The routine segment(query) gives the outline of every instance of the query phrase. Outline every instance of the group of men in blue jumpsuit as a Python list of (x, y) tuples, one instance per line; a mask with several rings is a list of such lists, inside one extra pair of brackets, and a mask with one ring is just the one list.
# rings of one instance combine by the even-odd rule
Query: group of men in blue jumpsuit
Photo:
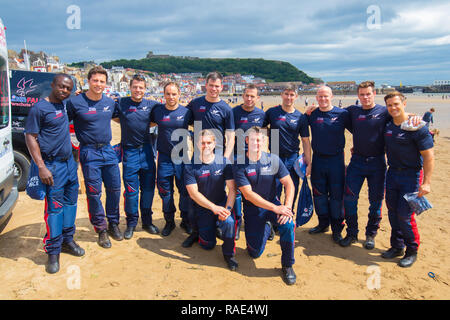
[[(365, 247), (371, 250), (380, 223), (385, 171), (384, 150), (386, 144), (392, 176), (397, 180), (396, 172), (406, 175), (412, 167), (416, 175), (422, 164), (422, 151), (432, 149), (427, 136), (420, 131), (406, 135), (418, 148), (415, 156), (409, 156), (414, 148), (405, 146), (406, 163), (394, 160), (401, 155), (392, 150), (402, 149), (389, 147), (399, 141), (387, 138), (386, 125), (391, 119), (386, 108), (373, 103), (374, 85), (366, 83), (360, 85), (358, 93), (363, 105), (340, 109), (331, 104), (332, 90), (322, 86), (317, 93), (318, 109), (305, 116), (294, 108), (294, 102), (298, 95), (295, 87), (287, 87), (282, 92), (282, 104), (266, 111), (255, 108), (258, 92), (256, 87), (249, 86), (244, 92), (244, 104), (232, 109), (219, 97), (222, 88), (222, 76), (218, 73), (210, 73), (206, 80), (206, 96), (192, 100), (187, 107), (178, 105), (180, 90), (176, 82), (169, 83), (164, 87), (165, 105), (143, 99), (146, 79), (135, 75), (130, 84), (132, 96), (115, 102), (102, 94), (107, 80), (106, 70), (95, 66), (88, 74), (89, 90), (63, 103), (72, 90), (70, 76), (56, 76), (54, 94), (31, 110), (27, 126), (27, 142), (34, 159), (40, 168), (41, 179), (47, 185), (46, 212), (47, 232), (45, 249), (49, 253), (48, 272), (56, 272), (59, 268), (59, 253), (61, 249), (76, 255), (83, 255), (84, 251), (73, 240), (78, 182), (72, 175), (76, 171), (67, 134), (54, 134), (64, 131), (69, 119), (73, 120), (76, 134), (80, 144), (80, 161), (85, 181), (90, 221), (99, 235), (98, 244), (105, 248), (111, 247), (108, 234), (118, 241), (131, 238), (137, 225), (140, 209), (143, 229), (156, 235), (159, 231), (152, 221), (152, 205), (156, 178), (166, 223), (161, 235), (168, 236), (175, 227), (174, 180), (180, 194), (181, 227), (190, 235), (182, 244), (187, 248), (197, 241), (203, 248), (210, 249), (215, 246), (215, 227), (222, 231), (224, 259), (231, 270), (237, 269), (234, 242), (241, 224), (243, 210), (248, 253), (255, 258), (260, 256), (271, 233), (271, 223), (280, 233), (283, 278), (287, 284), (295, 284), (294, 261), (294, 237), (293, 208), (298, 190), (299, 178), (293, 167), (302, 141), (308, 177), (311, 172), (314, 202), (320, 224), (310, 230), (311, 234), (325, 232), (331, 223), (333, 240), (345, 247), (358, 240), (357, 201), (364, 178), (368, 179), (370, 204)], [(409, 222), (405, 222), (406, 210), (399, 196), (388, 200), (390, 222), (393, 226), (392, 247), (383, 257), (399, 256), (402, 251), (403, 239), (407, 246), (406, 261), (401, 266), (410, 266), (417, 255), (418, 235), (414, 219), (409, 211)], [(123, 235), (119, 228), (120, 174), (118, 165), (119, 157), (110, 144), (112, 136), (110, 121), (117, 117), (121, 126), (124, 193), (127, 228)], [(345, 129), (353, 133), (352, 159), (346, 173), (344, 161)], [(194, 155), (186, 166), (187, 144), (186, 133), (189, 125), (194, 125)], [(150, 124), (158, 126), (158, 168), (155, 167), (155, 156), (149, 133)], [(271, 139), (270, 154), (262, 152), (265, 136), (260, 127), (267, 127), (280, 139)], [(418, 183), (392, 194), (401, 195), (408, 190), (421, 188), (422, 195), (429, 192), (430, 172), (428, 168), (423, 189)], [(106, 211), (100, 201), (103, 181), (106, 191)], [(341, 236), (345, 218), (348, 227), (346, 238)], [(213, 148), (204, 146), (206, 140), (213, 140)], [(177, 140), (172, 140), (177, 129), (182, 129)], [(284, 205), (279, 201), (285, 186)], [(310, 144), (308, 127), (311, 127), (312, 140)], [(53, 186), (48, 178), (55, 177)], [(232, 168), (231, 159), (236, 163)]]

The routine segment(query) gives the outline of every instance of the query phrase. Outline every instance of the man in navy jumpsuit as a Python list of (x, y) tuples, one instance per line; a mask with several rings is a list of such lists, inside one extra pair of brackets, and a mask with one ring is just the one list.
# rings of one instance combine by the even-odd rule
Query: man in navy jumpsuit
[[(107, 72), (99, 66), (91, 69), (88, 74), (89, 91), (88, 91), (70, 99), (67, 103), (67, 109), (69, 120), (73, 120), (76, 137), (80, 143), (80, 161), (85, 182), (89, 216), (91, 224), (99, 235), (98, 244), (104, 248), (110, 248), (111, 244), (108, 233), (117, 241), (123, 240), (123, 236), (118, 226), (119, 222), (119, 209), (121, 185), (118, 158), (110, 143), (112, 138), (111, 123), (115, 109), (115, 102), (103, 94), (107, 79)], [(108, 221), (108, 226), (105, 217), (105, 212), (101, 200), (102, 183), (104, 183), (106, 191), (106, 217)]]
[[(236, 138), (235, 147), (235, 155), (234, 159), (236, 163), (237, 158), (243, 159), (248, 148), (245, 142), (245, 134), (247, 130), (254, 126), (262, 127), (265, 119), (265, 113), (262, 109), (256, 108), (256, 104), (259, 99), (258, 89), (254, 84), (250, 84), (244, 89), (243, 98), (244, 103), (232, 109), (233, 111), (234, 121), (236, 130), (235, 133)], [(240, 191), (237, 190), (235, 205), (235, 209), (237, 222), (236, 239), (237, 241), (239, 238), (242, 221), (242, 197)]]
[(353, 147), (351, 160), (346, 171), (346, 175), (344, 193), (344, 198), (345, 218), (347, 226), (347, 235), (339, 244), (345, 247), (357, 241), (358, 229), (358, 222), (357, 209), (359, 194), (365, 179), (367, 179), (369, 204), (369, 211), (368, 220), (365, 232), (366, 240), (363, 246), (367, 249), (373, 249), (375, 245), (375, 237), (381, 221), (381, 209), (384, 196), (386, 166), (384, 146), (384, 129), (387, 123), (391, 118), (387, 111), (386, 107), (376, 104), (374, 100), (376, 92), (374, 82), (370, 81), (366, 81), (361, 83), (358, 87), (358, 97), (362, 105), (352, 105), (345, 109), (349, 112), (351, 120), (351, 128), (353, 139)]
[[(298, 96), (296, 86), (292, 84), (285, 86), (281, 94), (282, 104), (271, 108), (266, 111), (266, 116), (263, 127), (269, 126), (271, 135), (274, 134), (274, 130), (278, 130), (279, 141), (275, 141), (270, 140), (270, 149), (272, 154), (278, 151), (278, 155), (283, 163), (289, 171), (295, 187), (294, 198), (294, 206), (297, 195), (299, 186), (299, 177), (294, 169), (294, 161), (298, 158), (300, 146), (300, 135), (305, 157), (305, 163), (307, 164), (306, 175), (309, 176), (311, 171), (311, 146), (309, 138), (309, 132), (308, 121), (305, 115), (295, 108), (294, 103)], [(281, 183), (277, 182), (277, 196), (281, 198), (282, 188)], [(272, 144), (278, 142), (278, 147)]]
[[(258, 258), (263, 252), (271, 231), (270, 225), (265, 222), (269, 221), (278, 228), (280, 235), (280, 244), (282, 252), (281, 258), (283, 279), (289, 286), (296, 282), (296, 276), (292, 267), (295, 262), (294, 251), (295, 225), (292, 218), (293, 216), (292, 209), (294, 193), (294, 186), (288, 170), (278, 156), (274, 154), (269, 154), (262, 151), (265, 140), (265, 136), (260, 127), (252, 127), (247, 137), (248, 149), (244, 163), (239, 160), (233, 169), (235, 181), (243, 196), (243, 209), (245, 225), (245, 234), (248, 252), (251, 257)], [(276, 194), (276, 179), (285, 187), (286, 193), (284, 205), (281, 204)]]
[(311, 128), (312, 140), (311, 144), (313, 152), (311, 175), (311, 180), (313, 192), (314, 206), (319, 222), (317, 226), (309, 230), (309, 234), (315, 234), (327, 231), (330, 224), (332, 228), (332, 234), (333, 240), (338, 244), (342, 238), (341, 234), (343, 227), (343, 198), (345, 174), (344, 152), (345, 142), (345, 128), (350, 129), (350, 120), (348, 111), (337, 107), (333, 106), (331, 102), (333, 96), (332, 91), (329, 87), (323, 86), (317, 92), (316, 98), (320, 107), (313, 111), (308, 117), (309, 124)]
[[(174, 179), (179, 193), (179, 207), (182, 220), (180, 226), (185, 229), (188, 234), (192, 232), (188, 216), (190, 200), (184, 184), (183, 173), (183, 158), (188, 156), (187, 151), (188, 149), (187, 138), (188, 127), (192, 120), (192, 115), (191, 111), (183, 106), (179, 105), (180, 89), (177, 83), (173, 82), (167, 82), (164, 87), (164, 94), (166, 103), (155, 106), (151, 114), (151, 123), (158, 125), (158, 137), (157, 144), (158, 156), (157, 179), (158, 192), (162, 200), (162, 209), (166, 223), (165, 227), (162, 231), (162, 236), (168, 236), (175, 227), (175, 223), (174, 218), (176, 209), (174, 203)], [(177, 135), (176, 129), (184, 129), (184, 132), (180, 132), (179, 138), (172, 137), (173, 134)], [(185, 144), (179, 145), (182, 141)]]
[(77, 256), (83, 256), (85, 252), (73, 239), (75, 231), (75, 224), (78, 194), (78, 187), (77, 164), (73, 158), (66, 107), (63, 101), (69, 97), (73, 87), (73, 82), (69, 75), (57, 74), (51, 83), (52, 90), (49, 96), (35, 104), (29, 111), (25, 127), (26, 144), (33, 159), (39, 169), (39, 177), (46, 186), (45, 209), (45, 220), (47, 232), (44, 239), (44, 250), (48, 255), (48, 261), (45, 268), (48, 273), (55, 273), (59, 271), (59, 256), (61, 251)]
[[(382, 254), (383, 258), (389, 259), (403, 255), (405, 245), (406, 252), (398, 264), (402, 267), (409, 267), (417, 260), (417, 254), (420, 243), (420, 239), (414, 213), (404, 198), (404, 194), (418, 192), (418, 197), (422, 197), (430, 192), (431, 177), (434, 166), (433, 140), (426, 126), (416, 131), (408, 131), (402, 130), (400, 125), (409, 118), (405, 112), (406, 98), (399, 92), (392, 92), (384, 97), (388, 111), (393, 119), (385, 128), (384, 136), (389, 169), (386, 178), (386, 201), (391, 229), (391, 248)], [(423, 167), (423, 181), (420, 179)]]
[(145, 78), (139, 75), (135, 75), (130, 82), (131, 97), (121, 97), (116, 105), (116, 114), (121, 127), (121, 147), (123, 151), (123, 158), (122, 162), (123, 166), (124, 198), (124, 208), (126, 215), (127, 227), (124, 233), (124, 239), (131, 239), (138, 222), (140, 209), (141, 214), (142, 228), (152, 234), (158, 234), (160, 230), (152, 223), (152, 206), (155, 188), (155, 157), (149, 131), (150, 127), (150, 115), (153, 108), (158, 102), (144, 99), (146, 87)]
[[(216, 154), (231, 159), (234, 150), (235, 136), (234, 131), (235, 127), (233, 113), (231, 107), (224, 101), (220, 97), (220, 93), (223, 89), (222, 76), (219, 72), (210, 72), (206, 78), (206, 95), (192, 100), (186, 107), (192, 112), (194, 129), (194, 140), (198, 140), (198, 134), (204, 129), (209, 129), (213, 131), (216, 136)], [(196, 237), (198, 233), (192, 232), (190, 236), (183, 243), (183, 247), (188, 247), (198, 240)], [(195, 222), (191, 226), (194, 231), (196, 230)], [(198, 153), (195, 145), (194, 143), (194, 153)], [(194, 221), (194, 218), (189, 217), (189, 221)], [(194, 214), (193, 210), (189, 211)]]
[[(222, 252), (229, 269), (233, 271), (237, 269), (238, 265), (234, 258), (235, 254), (235, 232), (236, 224), (233, 209), (236, 193), (236, 189), (233, 177), (231, 162), (224, 157), (220, 157), (214, 154), (215, 142), (215, 135), (209, 130), (205, 129), (200, 134), (197, 146), (200, 152), (193, 157), (191, 164), (186, 164), (184, 174), (184, 178), (187, 190), (194, 203), (193, 208), (195, 212), (195, 223), (198, 227), (198, 242), (201, 247), (208, 250), (213, 249), (216, 244), (216, 225), (221, 229), (223, 236)], [(228, 196), (224, 188), (228, 187)]]

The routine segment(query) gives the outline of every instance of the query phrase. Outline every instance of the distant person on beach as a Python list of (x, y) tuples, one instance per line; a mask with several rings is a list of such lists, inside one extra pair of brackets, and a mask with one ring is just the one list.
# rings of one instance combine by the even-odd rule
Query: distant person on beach
[[(389, 168), (386, 177), (386, 201), (391, 229), (391, 248), (382, 254), (383, 258), (390, 259), (404, 255), (397, 265), (404, 267), (410, 267), (417, 260), (417, 254), (420, 243), (420, 239), (414, 213), (403, 196), (408, 193), (418, 192), (417, 196), (421, 197), (431, 192), (431, 177), (434, 166), (433, 140), (427, 127), (423, 127), (416, 131), (404, 131), (399, 127), (409, 116), (405, 113), (406, 99), (401, 92), (392, 92), (384, 97), (388, 111), (393, 119), (386, 127), (384, 135)], [(406, 245), (406, 252), (403, 251)]]
[[(283, 280), (289, 285), (295, 284), (296, 276), (292, 267), (295, 262), (294, 254), (295, 224), (293, 220), (292, 208), (295, 189), (289, 172), (276, 154), (270, 154), (262, 151), (266, 137), (262, 129), (258, 127), (252, 127), (246, 139), (248, 147), (245, 157), (244, 164), (240, 161), (233, 167), (234, 179), (244, 198), (243, 207), (245, 226), (245, 234), (248, 252), (251, 257), (258, 258), (264, 252), (265, 246), (271, 231), (267, 221), (278, 228), (280, 235), (282, 274)], [(285, 188), (286, 192), (284, 204), (280, 203), (276, 193), (276, 183), (278, 179)]]
[(231, 162), (222, 156), (216, 156), (214, 152), (215, 144), (215, 136), (210, 130), (206, 129), (201, 131), (198, 140), (196, 144), (200, 152), (194, 155), (191, 164), (186, 164), (184, 172), (184, 179), (187, 191), (193, 202), (193, 209), (195, 212), (195, 223), (198, 227), (198, 242), (201, 247), (205, 249), (210, 250), (214, 248), (216, 244), (216, 225), (221, 229), (223, 242), (222, 251), (225, 261), (229, 269), (233, 271), (237, 270), (238, 264), (235, 258), (235, 219), (233, 207), (235, 199), (236, 191)]
[(25, 126), (25, 141), (34, 162), (39, 169), (39, 178), (45, 186), (45, 221), (47, 233), (44, 238), (44, 251), (49, 256), (45, 267), (46, 271), (51, 274), (58, 272), (60, 268), (59, 262), (60, 252), (68, 253), (79, 257), (84, 255), (85, 251), (74, 241), (75, 225), (79, 185), (77, 173), (78, 164), (73, 160), (71, 141), (69, 131), (69, 124), (65, 102), (71, 93), (73, 86), (73, 80), (67, 74), (56, 74), (51, 84), (52, 91), (48, 97), (39, 101), (30, 109)]
[(309, 230), (309, 234), (316, 234), (326, 232), (331, 224), (332, 232), (332, 238), (335, 243), (339, 243), (342, 239), (341, 233), (343, 228), (344, 213), (342, 207), (345, 177), (344, 149), (345, 145), (345, 129), (350, 129), (351, 124), (349, 114), (346, 109), (341, 109), (332, 105), (333, 92), (328, 86), (322, 86), (317, 91), (316, 98), (319, 107), (313, 111), (307, 116), (312, 136), (311, 144), (313, 152), (312, 160), (311, 179), (313, 192), (314, 208), (319, 220), (319, 224), (315, 227)]
[[(248, 149), (248, 147), (245, 141), (245, 134), (251, 127), (255, 126), (262, 127), (265, 119), (265, 112), (261, 109), (257, 108), (256, 104), (260, 98), (258, 89), (254, 84), (250, 84), (244, 89), (243, 98), (244, 103), (233, 108), (234, 123), (236, 128), (235, 137), (236, 135), (234, 164), (239, 156), (243, 157)], [(237, 223), (236, 240), (239, 239), (242, 220), (242, 199), (240, 191), (237, 190), (235, 205), (236, 217)]]
[(435, 109), (434, 108), (430, 108), (430, 110), (424, 113), (422, 120), (426, 122), (426, 126), (429, 128), (430, 127), (430, 123), (433, 124), (434, 124), (433, 118), (433, 114), (435, 111)]

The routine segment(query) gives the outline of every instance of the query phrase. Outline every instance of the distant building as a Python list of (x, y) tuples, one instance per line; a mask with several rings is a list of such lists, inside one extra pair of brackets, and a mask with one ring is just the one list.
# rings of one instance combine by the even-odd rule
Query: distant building
[(446, 85), (450, 85), (450, 80), (436, 80), (433, 82), (433, 86), (439, 86)]

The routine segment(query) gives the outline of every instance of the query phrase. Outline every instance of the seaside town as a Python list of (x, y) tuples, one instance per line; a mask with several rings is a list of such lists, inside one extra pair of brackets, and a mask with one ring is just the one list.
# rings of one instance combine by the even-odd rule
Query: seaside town
[[(164, 82), (170, 81), (176, 81), (180, 84), (183, 102), (194, 96), (205, 93), (205, 79), (202, 73), (173, 73), (163, 74), (150, 71), (127, 68), (120, 66), (114, 66), (107, 70), (109, 82), (104, 92), (108, 95), (126, 96), (130, 94), (129, 83), (134, 74), (139, 73), (147, 80), (147, 97), (162, 99)], [(8, 50), (8, 56), (10, 69), (27, 70), (40, 72), (67, 73), (77, 79), (79, 89), (88, 90), (87, 77), (87, 71), (97, 64), (93, 62), (85, 62), (82, 67), (76, 67), (62, 62), (58, 56), (49, 55), (42, 51), (36, 52), (23, 50), (18, 53), (13, 50)], [(262, 95), (276, 94), (287, 82), (269, 82), (264, 79), (250, 74), (244, 75), (237, 73), (224, 77), (222, 94), (226, 96), (232, 96), (241, 94), (247, 84), (251, 83), (257, 86)], [(400, 84), (395, 87), (385, 84), (377, 85), (377, 89), (384, 94), (395, 89), (405, 93), (426, 92), (436, 93), (441, 92), (447, 92), (450, 87), (450, 80), (436, 80), (430, 87), (407, 87)], [(325, 83), (331, 88), (335, 94), (355, 94), (357, 87), (357, 81), (336, 81)], [(306, 95), (315, 92), (319, 86), (325, 84), (322, 80), (316, 79), (315, 83), (291, 82), (298, 86), (299, 92)], [(170, 55), (155, 55), (150, 50), (146, 58), (168, 58)], [(192, 57), (183, 57), (189, 59), (196, 59)]]

